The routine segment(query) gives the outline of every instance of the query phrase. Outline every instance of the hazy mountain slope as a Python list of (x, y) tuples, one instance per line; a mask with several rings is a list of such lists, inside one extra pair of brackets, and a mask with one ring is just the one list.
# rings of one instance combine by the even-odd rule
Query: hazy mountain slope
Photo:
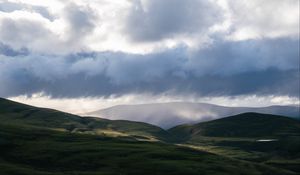
[(116, 106), (109, 108), (85, 114), (84, 115), (96, 116), (104, 118), (113, 119), (125, 119), (144, 122), (156, 125), (164, 128), (168, 128), (173, 127), (180, 124), (191, 123), (197, 123), (203, 121), (207, 121), (224, 117), (229, 116), (236, 115), (241, 113), (250, 112), (254, 112), (270, 114), (287, 116), (295, 118), (299, 118), (299, 108), (291, 106), (274, 106), (258, 108), (238, 107), (226, 107), (203, 103), (193, 103), (176, 102), (172, 103), (145, 104), (139, 105), (124, 105)]
[(99, 134), (119, 136), (131, 136), (138, 137), (141, 139), (154, 139), (165, 140), (170, 138), (169, 134), (164, 130), (156, 126), (145, 123), (140, 122), (122, 121), (116, 121), (104, 119), (95, 118), (91, 117), (82, 117), (62, 112), (55, 110), (43, 108), (39, 108), (18, 103), (8, 100), (0, 98), (0, 122), (8, 124), (16, 124), (40, 127), (46, 128), (50, 128), (58, 130), (62, 129), (71, 132), (90, 133), (99, 135)]

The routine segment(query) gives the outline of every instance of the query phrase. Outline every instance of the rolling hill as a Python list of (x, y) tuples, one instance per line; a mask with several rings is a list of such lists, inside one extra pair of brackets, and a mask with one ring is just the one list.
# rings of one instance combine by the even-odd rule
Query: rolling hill
[(15, 102), (0, 98), (0, 122), (7, 125), (9, 124), (16, 125), (29, 126), (33, 126), (41, 128), (47, 128), (55, 130), (61, 130), (71, 132), (83, 133), (99, 135), (122, 136), (128, 136), (137, 138), (141, 139), (156, 140), (161, 140), (163, 141), (170, 138), (168, 132), (156, 126), (149, 124), (140, 122), (136, 122), (123, 120), (111, 120), (89, 117), (82, 117), (71, 114), (66, 113), (51, 109), (41, 108), (30, 106)]
[(152, 104), (130, 105), (121, 105), (108, 108), (88, 113), (81, 115), (94, 116), (110, 119), (129, 119), (133, 121), (137, 121), (144, 122), (159, 126), (166, 129), (173, 127), (177, 125), (189, 123), (195, 123), (212, 120), (229, 116), (236, 115), (241, 113), (252, 112), (270, 114), (288, 116), (294, 118), (300, 119), (299, 107), (293, 106), (278, 106), (260, 107), (256, 108), (252, 107), (227, 107), (204, 103), (196, 103), (176, 102), (171, 103), (160, 103)]
[(294, 136), (292, 135), (300, 136), (300, 121), (290, 118), (282, 116), (277, 115), (254, 113), (245, 113), (206, 122), (204, 122), (192, 125), (180, 125), (168, 130), (175, 135), (180, 135), (180, 137), (186, 137), (191, 138), (199, 136), (222, 137), (277, 137)]
[[(117, 175), (121, 174), (130, 175), (147, 174), (168, 175), (182, 175), (217, 174), (232, 175), (237, 174), (253, 175), (257, 174), (266, 175), (288, 175), (299, 174), (300, 156), (299, 121), (286, 117), (254, 113), (247, 113), (193, 125), (180, 125), (169, 130), (165, 130), (151, 124), (121, 120), (111, 120), (89, 117), (83, 117), (54, 110), (30, 106), (0, 98), (0, 174), (25, 175), (70, 175), (74, 174), (83, 175)], [(269, 142), (258, 142), (257, 139), (271, 139), (277, 140)]]
[(300, 173), (300, 121), (298, 120), (282, 116), (256, 113), (244, 113), (241, 114), (211, 121), (190, 125), (182, 125), (174, 127), (168, 130), (172, 135), (176, 136), (178, 142), (186, 146), (201, 150), (203, 150), (220, 155), (248, 161), (259, 162), (264, 164), (287, 169), (295, 172)]

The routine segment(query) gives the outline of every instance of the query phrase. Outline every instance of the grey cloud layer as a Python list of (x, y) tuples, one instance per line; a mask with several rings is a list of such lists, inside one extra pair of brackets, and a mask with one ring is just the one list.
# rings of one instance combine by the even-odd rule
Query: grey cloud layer
[[(267, 40), (252, 40), (237, 42), (218, 41), (210, 47), (196, 51), (192, 51), (185, 47), (169, 50), (162, 52), (143, 55), (122, 53), (120, 52), (84, 53), (65, 56), (27, 54), (29, 55), (15, 54), (19, 51), (6, 51), (4, 55), (0, 55), (0, 96), (14, 96), (24, 94), (28, 95), (39, 92), (44, 92), (54, 97), (108, 96), (113, 95), (120, 95), (128, 93), (150, 93), (154, 94), (169, 93), (194, 94), (201, 96), (236, 95), (252, 94), (263, 95), (281, 95), (298, 96), (299, 90), (299, 40), (285, 39), (271, 39)], [(9, 50), (7, 47), (1, 51)]]
[(234, 42), (227, 42), (217, 41), (210, 46), (206, 49), (202, 50), (192, 53), (190, 64), (188, 66), (199, 74), (204, 74), (208, 72), (211, 74), (227, 75), (246, 72), (256, 71), (260, 71), (272, 68), (282, 70), (286, 70), (295, 69), (299, 68), (299, 40), (295, 39), (281, 38), (276, 39), (247, 40), (244, 41)]
[[(42, 6), (27, 3), (16, 3), (5, 1), (0, 1), (0, 96), (6, 97), (26, 94), (30, 95), (39, 92), (44, 92), (54, 97), (106, 96), (115, 95), (122, 95), (128, 93), (148, 93), (152, 94), (177, 93), (204, 96), (259, 94), (299, 96), (299, 17), (298, 0), (254, 0), (250, 1), (244, 0), (237, 1), (231, 0), (220, 1), (190, 0), (162, 0), (108, 1), (59, 1), (58, 8), (52, 0)], [(215, 2), (224, 2), (223, 6)]]
[(136, 1), (130, 10), (127, 18), (126, 29), (126, 33), (128, 33), (132, 40), (137, 41), (155, 41), (163, 39), (172, 38), (178, 35), (190, 35), (194, 33), (198, 34), (203, 32), (203, 31), (207, 32), (207, 29), (213, 25), (219, 22), (222, 17), (220, 10), (216, 5), (208, 1), (190, 0), (163, 0), (165, 1), (157, 0), (153, 0), (149, 1)]

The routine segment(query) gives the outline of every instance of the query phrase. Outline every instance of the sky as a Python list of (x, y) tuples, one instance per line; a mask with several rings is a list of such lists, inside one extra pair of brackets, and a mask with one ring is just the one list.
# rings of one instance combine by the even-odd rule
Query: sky
[(299, 105), (300, 78), (299, 71), (299, 0), (178, 0), (120, 0), (116, 1), (106, 0), (0, 0), (0, 96), (28, 104), (52, 108), (75, 113), (82, 113), (121, 104), (133, 104), (180, 101), (205, 102), (228, 106)]

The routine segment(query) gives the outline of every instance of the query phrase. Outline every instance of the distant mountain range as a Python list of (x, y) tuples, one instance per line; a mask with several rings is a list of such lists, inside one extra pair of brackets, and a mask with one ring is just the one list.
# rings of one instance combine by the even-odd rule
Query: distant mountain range
[(115, 120), (128, 120), (144, 122), (159, 126), (163, 128), (169, 128), (173, 127), (177, 125), (188, 123), (195, 123), (212, 120), (248, 112), (252, 112), (268, 114), (281, 115), (290, 117), (300, 119), (299, 107), (293, 106), (280, 106), (258, 107), (227, 107), (204, 103), (175, 102), (170, 103), (143, 104), (137, 105), (121, 105), (112, 107), (83, 114), (83, 116), (93, 116)]

